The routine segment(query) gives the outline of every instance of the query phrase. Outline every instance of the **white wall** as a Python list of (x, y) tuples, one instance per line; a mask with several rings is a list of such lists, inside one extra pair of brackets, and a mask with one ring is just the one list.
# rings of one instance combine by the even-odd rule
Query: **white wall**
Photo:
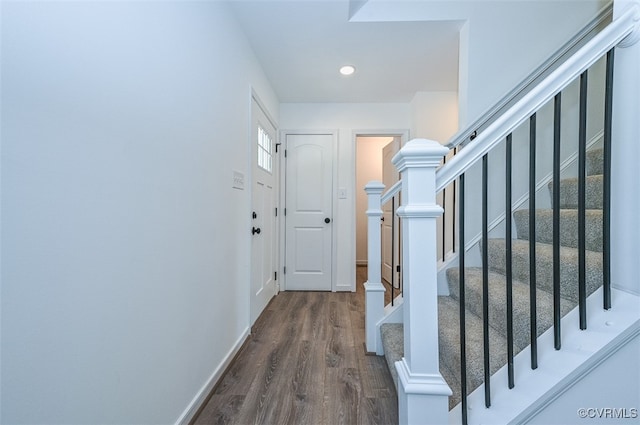
[[(443, 91), (441, 92), (417, 92), (411, 102), (412, 118), (412, 134), (414, 138), (424, 138), (437, 141), (444, 144), (458, 131), (458, 93), (451, 91)], [(451, 253), (455, 245), (453, 224), (455, 220), (454, 203), (455, 191), (452, 184), (437, 195), (437, 201), (444, 209), (443, 215), (437, 219), (437, 254), (439, 260)], [(449, 152), (448, 158), (452, 157), (453, 153)], [(442, 240), (443, 236), (445, 240), (443, 245)]]
[[(334, 182), (334, 201), (337, 206), (337, 215), (333, 222), (338, 227), (336, 231), (337, 239), (334, 243), (337, 261), (337, 274), (336, 289), (346, 291), (355, 290), (355, 194), (357, 190), (364, 190), (355, 186), (355, 134), (374, 134), (377, 130), (384, 134), (390, 131), (397, 134), (410, 128), (410, 108), (408, 104), (368, 104), (322, 103), (314, 104), (286, 103), (280, 105), (280, 127), (283, 131), (290, 130), (338, 130), (338, 145), (334, 164), (337, 168), (337, 182)], [(346, 199), (338, 199), (336, 195), (338, 188), (344, 188), (348, 191)]]
[(248, 146), (251, 86), (277, 118), (278, 102), (249, 47), (222, 3), (214, 2), (2, 2), (2, 193), (2, 264), (1, 423), (118, 424), (163, 424), (176, 422), (248, 330), (250, 193), (232, 189), (232, 170), (244, 171), (250, 182)]
[(491, 0), (482, 2), (473, 9), (469, 23), (468, 44), (468, 91), (464, 114), (470, 122), (490, 107), (577, 32), (595, 15), (606, 2), (598, 0), (564, 1), (528, 1), (508, 2)]
[(459, 81), (461, 126), (472, 121), (510, 90), (589, 21), (606, 2), (602, 0), (586, 0), (576, 1), (554, 0), (543, 1), (531, 0), (507, 2), (500, 0), (462, 1), (448, 2), (444, 1), (380, 0), (370, 0), (352, 15), (351, 21), (422, 21), (457, 20), (465, 21), (460, 37), (460, 64)]
[(458, 93), (451, 91), (443, 91), (439, 92), (420, 92), (416, 93), (410, 104), (411, 106), (411, 133), (413, 138), (424, 138), (437, 141), (444, 144), (455, 134), (458, 129)]
[(382, 150), (386, 145), (393, 141), (393, 137), (369, 137), (363, 136), (356, 139), (356, 229), (356, 263), (366, 265), (368, 260), (368, 222), (366, 212), (368, 205), (368, 199), (366, 193), (362, 188), (371, 181), (383, 181)]
[(342, 103), (280, 104), (280, 126), (282, 130), (337, 130), (339, 139), (335, 162), (338, 168), (338, 181), (334, 183), (334, 189), (347, 188), (347, 199), (334, 199), (338, 206), (338, 221), (334, 220), (338, 227), (337, 231), (338, 239), (335, 244), (338, 262), (337, 279), (336, 285), (339, 290), (352, 290), (355, 271), (356, 255), (356, 204), (355, 200), (357, 191), (364, 192), (362, 187), (356, 186), (356, 134), (399, 134), (410, 129), (410, 138), (422, 137), (447, 140), (457, 129), (457, 115), (456, 111), (457, 97), (456, 92), (423, 92), (417, 93), (410, 104), (348, 104)]

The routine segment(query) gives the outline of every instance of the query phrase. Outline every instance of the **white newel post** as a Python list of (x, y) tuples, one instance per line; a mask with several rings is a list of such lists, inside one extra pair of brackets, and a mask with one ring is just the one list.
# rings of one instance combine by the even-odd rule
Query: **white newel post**
[(640, 237), (640, 224), (637, 217), (640, 206), (640, 192), (636, 189), (640, 184), (640, 174), (637, 167), (640, 162), (640, 120), (640, 80), (637, 75), (640, 68), (640, 1), (614, 0), (614, 19), (631, 7), (636, 8), (636, 30), (616, 48), (615, 53), (613, 92), (613, 115), (611, 165), (611, 281), (613, 286), (635, 293), (640, 293), (640, 282), (637, 278), (640, 274)]
[(366, 350), (369, 352), (375, 352), (382, 355), (378, 347), (380, 337), (376, 325), (383, 318), (384, 312), (384, 295), (385, 289), (381, 281), (381, 218), (383, 213), (380, 201), (381, 195), (385, 188), (384, 184), (377, 181), (373, 181), (364, 186), (368, 197), (368, 208), (366, 212), (368, 219), (368, 281), (364, 284), (365, 290), (365, 316)]
[(399, 424), (448, 424), (448, 397), (452, 392), (439, 371), (437, 284), (437, 257), (436, 218), (442, 214), (442, 208), (436, 204), (435, 179), (436, 170), (448, 149), (433, 140), (415, 139), (405, 145), (392, 161), (402, 175), (402, 204), (396, 213), (402, 218), (402, 231), (404, 319), (404, 358), (395, 364), (398, 374)]

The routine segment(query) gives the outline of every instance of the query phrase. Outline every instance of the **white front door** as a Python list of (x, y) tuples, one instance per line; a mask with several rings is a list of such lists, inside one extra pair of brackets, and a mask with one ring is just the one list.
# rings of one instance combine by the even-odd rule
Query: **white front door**
[(277, 159), (275, 155), (276, 129), (264, 112), (254, 99), (252, 103), (252, 203), (252, 228), (247, 230), (252, 232), (251, 263), (251, 296), (250, 305), (251, 325), (257, 319), (276, 292), (275, 277), (277, 254), (276, 209)]
[(332, 253), (333, 217), (332, 210), (333, 176), (333, 134), (312, 134), (298, 135), (286, 134), (286, 141), (286, 262), (286, 290), (332, 290)]
[[(399, 277), (395, 267), (399, 265), (400, 253), (400, 246), (399, 242), (400, 228), (399, 218), (395, 215), (395, 211), (399, 207), (400, 195), (398, 194), (388, 202), (382, 206), (383, 214), (383, 218), (381, 235), (382, 245), (382, 278), (399, 289)], [(387, 191), (399, 180), (399, 174), (395, 166), (391, 163), (391, 159), (400, 150), (400, 142), (399, 137), (395, 137), (393, 141), (386, 145), (383, 149), (382, 158), (383, 182)]]

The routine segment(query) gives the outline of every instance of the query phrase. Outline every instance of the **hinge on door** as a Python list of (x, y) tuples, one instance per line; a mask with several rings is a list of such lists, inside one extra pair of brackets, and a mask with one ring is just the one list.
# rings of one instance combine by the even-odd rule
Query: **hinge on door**
[(275, 211), (275, 215), (277, 218), (278, 212), (278, 210), (276, 206)]
[(286, 159), (287, 155), (287, 151), (285, 148), (284, 152), (284, 156)]
[(277, 271), (274, 271), (274, 280), (277, 280)]
[(398, 272), (399, 273), (401, 269), (400, 270), (400, 265), (396, 265), (396, 272)]
[(284, 209), (284, 216), (288, 215), (287, 214), (287, 211), (285, 207)]
[(283, 274), (286, 274), (286, 266), (284, 266), (283, 269)]

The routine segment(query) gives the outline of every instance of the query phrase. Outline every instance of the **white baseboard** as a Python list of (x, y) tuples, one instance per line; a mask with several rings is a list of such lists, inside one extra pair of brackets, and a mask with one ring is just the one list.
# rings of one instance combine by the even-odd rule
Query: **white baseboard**
[(242, 334), (220, 364), (208, 379), (203, 387), (198, 392), (194, 398), (182, 414), (175, 423), (177, 425), (188, 425), (195, 415), (227, 368), (238, 352), (246, 340), (250, 333), (250, 329), (248, 327)]

